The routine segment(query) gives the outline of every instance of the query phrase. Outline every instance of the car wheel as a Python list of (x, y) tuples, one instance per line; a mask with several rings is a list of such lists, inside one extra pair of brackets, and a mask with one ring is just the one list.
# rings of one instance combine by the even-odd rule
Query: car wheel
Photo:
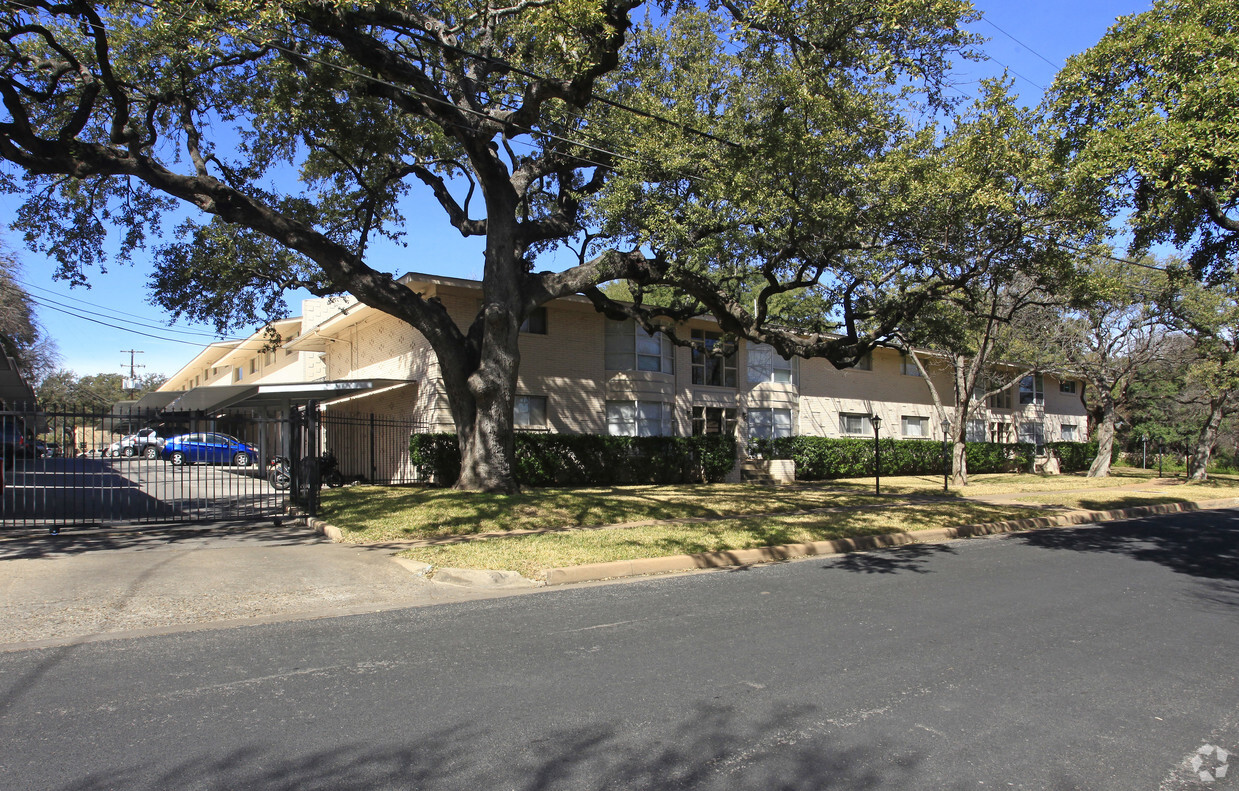
[(159, 451), (157, 447), (153, 445), (151, 445), (144, 448), (143, 452), (143, 456), (145, 459), (152, 460), (157, 459), (159, 455)]
[(247, 467), (250, 463), (250, 457), (248, 453), (242, 451), (236, 453), (233, 457), (233, 465), (240, 467)]
[(181, 466), (185, 465), (187, 460), (186, 456), (183, 452), (178, 451), (171, 453), (170, 461), (173, 466)]
[(132, 457), (136, 455), (136, 449), (131, 446), (126, 446), (122, 451), (122, 455), (125, 457)]

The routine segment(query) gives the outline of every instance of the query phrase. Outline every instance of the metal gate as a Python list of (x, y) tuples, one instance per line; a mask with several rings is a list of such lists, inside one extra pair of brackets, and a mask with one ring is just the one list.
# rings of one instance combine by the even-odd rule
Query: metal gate
[(289, 440), (288, 420), (243, 413), (201, 413), (46, 406), (24, 411), (0, 411), (0, 454), (3, 458), (4, 485), (0, 500), (0, 528), (130, 524), (264, 518), (283, 514), (287, 505), (287, 493), (273, 488), (266, 479), (266, 463), (273, 455), (285, 455)]

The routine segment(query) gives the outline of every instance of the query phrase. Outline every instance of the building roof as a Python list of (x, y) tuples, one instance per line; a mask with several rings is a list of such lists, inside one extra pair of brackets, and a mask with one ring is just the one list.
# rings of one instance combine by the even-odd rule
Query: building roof
[(172, 384), (184, 375), (200, 368), (207, 368), (218, 364), (219, 360), (241, 342), (231, 340), (211, 343), (180, 369), (168, 378), (166, 382), (158, 388), (158, 391), (173, 392)]
[(33, 408), (36, 399), (33, 389), (25, 380), (15, 360), (6, 354), (0, 353), (0, 405), (11, 408), (17, 406)]

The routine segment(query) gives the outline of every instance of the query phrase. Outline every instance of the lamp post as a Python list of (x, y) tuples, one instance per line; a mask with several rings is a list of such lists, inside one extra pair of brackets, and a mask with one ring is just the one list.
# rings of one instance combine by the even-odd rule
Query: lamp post
[(875, 496), (880, 495), (880, 457), (879, 430), (881, 419), (877, 414), (873, 414), (869, 418), (874, 430), (875, 452)]
[(950, 469), (949, 452), (949, 446), (951, 422), (945, 418), (941, 423), (943, 434), (943, 461), (944, 493), (949, 492), (948, 482)]

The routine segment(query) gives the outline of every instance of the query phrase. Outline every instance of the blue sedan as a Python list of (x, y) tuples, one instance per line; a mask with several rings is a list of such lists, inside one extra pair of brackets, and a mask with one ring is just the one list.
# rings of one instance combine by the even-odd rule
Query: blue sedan
[(216, 464), (230, 464), (242, 467), (248, 466), (258, 458), (258, 452), (254, 447), (232, 436), (219, 433), (193, 433), (176, 436), (167, 440), (160, 454), (175, 466), (197, 463)]

